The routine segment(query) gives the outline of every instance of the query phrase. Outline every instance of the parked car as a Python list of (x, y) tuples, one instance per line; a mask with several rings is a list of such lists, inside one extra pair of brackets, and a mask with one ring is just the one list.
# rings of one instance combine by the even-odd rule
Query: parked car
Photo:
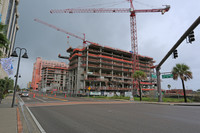
[(29, 97), (29, 92), (22, 92), (21, 95), (21, 97)]
[(22, 93), (22, 91), (20, 91), (19, 94), (20, 96)]

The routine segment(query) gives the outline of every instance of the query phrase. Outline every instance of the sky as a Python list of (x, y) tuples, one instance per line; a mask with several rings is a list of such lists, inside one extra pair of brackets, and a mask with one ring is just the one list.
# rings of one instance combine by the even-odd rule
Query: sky
[[(26, 87), (27, 83), (32, 80), (33, 65), (37, 57), (40, 57), (45, 60), (55, 60), (67, 63), (69, 61), (57, 58), (59, 53), (64, 56), (70, 56), (65, 50), (71, 46), (75, 48), (81, 46), (83, 41), (73, 37), (69, 37), (69, 45), (67, 42), (67, 34), (55, 30), (49, 27), (34, 21), (35, 18), (39, 19), (53, 25), (82, 37), (84, 32), (86, 35), (86, 39), (90, 41), (98, 43), (104, 46), (108, 46), (128, 51), (132, 50), (131, 49), (130, 18), (130, 13), (98, 13), (94, 14), (90, 13), (67, 14), (65, 13), (51, 14), (49, 10), (54, 9), (79, 8), (129, 8), (131, 4), (126, 0), (20, 0), (18, 11), (20, 15), (18, 22), (20, 27), (16, 38), (15, 47), (27, 48), (29, 59), (21, 59), (20, 70), (19, 72), (21, 77), (18, 81), (19, 87)], [(158, 64), (167, 53), (183, 34), (199, 16), (200, 8), (199, 9), (200, 1), (198, 0), (133, 0), (134, 9), (143, 9), (164, 8), (166, 4), (171, 6), (170, 10), (163, 15), (160, 13), (144, 13), (136, 14), (138, 45), (138, 54), (151, 57), (157, 62), (154, 65)], [(181, 44), (177, 49), (178, 51), (178, 58), (174, 59), (170, 56), (167, 60), (161, 67), (161, 73), (170, 72), (176, 63), (183, 63), (188, 65), (193, 73), (193, 79), (188, 81), (185, 83), (186, 89), (191, 89), (195, 90), (200, 89), (199, 83), (200, 79), (200, 71), (199, 67), (200, 63), (199, 59), (200, 53), (199, 51), (200, 47), (200, 25), (194, 31), (196, 40), (191, 44), (184, 41)], [(162, 89), (168, 89), (166, 85), (170, 84), (172, 89), (181, 89), (182, 85), (180, 80), (175, 81), (171, 79), (162, 79), (161, 86)], [(16, 72), (17, 58), (14, 58), (14, 72)]]

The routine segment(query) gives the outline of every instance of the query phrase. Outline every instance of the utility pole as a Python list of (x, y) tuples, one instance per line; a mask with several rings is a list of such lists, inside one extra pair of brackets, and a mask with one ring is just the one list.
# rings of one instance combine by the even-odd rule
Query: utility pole
[(158, 96), (158, 102), (162, 102), (162, 94), (160, 80), (160, 70), (162, 65), (174, 51), (174, 49), (175, 51), (177, 47), (182, 43), (184, 39), (186, 39), (189, 34), (200, 24), (200, 15), (196, 20), (181, 37), (170, 50), (167, 54), (156, 67), (157, 80), (157, 84), (158, 92), (159, 93)]

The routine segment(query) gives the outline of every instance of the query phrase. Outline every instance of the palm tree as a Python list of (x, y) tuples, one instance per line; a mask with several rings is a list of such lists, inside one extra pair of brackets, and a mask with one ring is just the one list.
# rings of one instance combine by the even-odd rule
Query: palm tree
[(141, 81), (147, 78), (146, 73), (142, 71), (138, 70), (140, 71), (135, 71), (133, 77), (134, 79), (138, 81), (139, 86), (140, 100), (141, 102), (142, 100), (142, 90), (140, 84)]
[(6, 28), (6, 26), (0, 23), (0, 58), (2, 56), (2, 52), (1, 49), (3, 48), (7, 48), (8, 50), (9, 43), (8, 39), (7, 39), (5, 34), (4, 33), (4, 32)]
[(171, 86), (169, 83), (167, 86), (170, 90)]
[(185, 64), (176, 64), (175, 68), (174, 66), (172, 70), (173, 78), (175, 80), (179, 79), (178, 78), (179, 76), (182, 82), (183, 89), (184, 97), (185, 102), (187, 102), (186, 94), (185, 89), (184, 81), (186, 81), (190, 79), (192, 79), (192, 72), (190, 70), (189, 66), (188, 66)]

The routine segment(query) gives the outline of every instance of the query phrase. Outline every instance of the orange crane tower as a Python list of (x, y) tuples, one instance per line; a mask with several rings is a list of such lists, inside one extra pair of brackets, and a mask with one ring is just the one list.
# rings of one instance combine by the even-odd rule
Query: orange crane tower
[(149, 9), (135, 10), (133, 4), (133, 0), (126, 0), (130, 2), (130, 8), (108, 8), (98, 8), (82, 9), (78, 8), (78, 9), (73, 8), (71, 9), (58, 9), (50, 10), (50, 13), (130, 13), (130, 20), (131, 38), (131, 49), (133, 52), (133, 74), (136, 69), (137, 71), (138, 61), (137, 57), (138, 55), (138, 51), (137, 36), (136, 19), (136, 13), (140, 13), (157, 12), (161, 12), (163, 14), (168, 11), (169, 11), (170, 7), (169, 4), (168, 6), (167, 4), (165, 8), (157, 9)]

